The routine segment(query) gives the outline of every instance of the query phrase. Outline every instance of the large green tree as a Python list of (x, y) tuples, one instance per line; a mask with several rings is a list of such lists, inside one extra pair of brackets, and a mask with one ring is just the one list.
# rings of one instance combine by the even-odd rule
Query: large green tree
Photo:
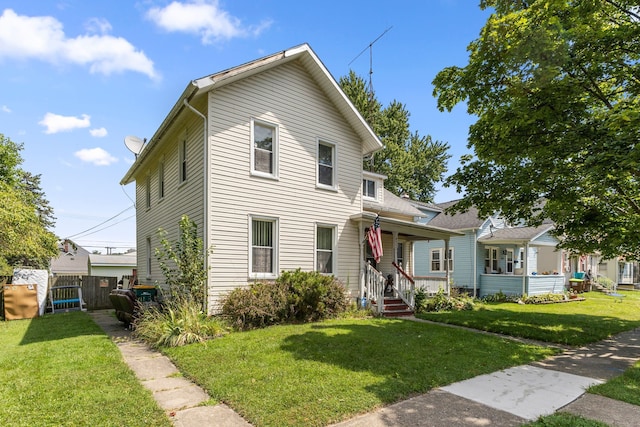
[(468, 111), (479, 118), (470, 128), (468, 145), (475, 155), (463, 157), (461, 166), (446, 182), (466, 194), (455, 209), (464, 210), (475, 204), (483, 215), (499, 211), (512, 221), (524, 220), (533, 226), (548, 218), (555, 222), (564, 247), (585, 253), (600, 250), (605, 257), (620, 255), (638, 258), (640, 254), (640, 23), (634, 1), (584, 0), (483, 0), (479, 7), (494, 9), (479, 37), (468, 46), (469, 60), (465, 67), (446, 67), (436, 76), (434, 94), (441, 110), (450, 110), (459, 102), (466, 102)]
[(421, 136), (416, 132), (410, 132), (409, 120), (410, 114), (402, 103), (395, 101), (383, 108), (373, 93), (368, 90), (363, 79), (351, 71), (348, 76), (342, 77), (338, 83), (384, 144), (384, 148), (375, 154), (372, 159), (366, 159), (364, 165), (365, 169), (386, 175), (385, 188), (397, 195), (408, 194), (412, 199), (427, 202), (432, 201), (435, 193), (435, 184), (443, 178), (446, 171), (446, 161), (450, 156), (447, 152), (448, 144), (432, 140), (430, 136)]
[(20, 154), (23, 146), (14, 142), (0, 134), (0, 274), (11, 274), (12, 268), (18, 266), (24, 267), (47, 268), (51, 257), (58, 255), (57, 238), (49, 229), (54, 223), (53, 212), (40, 187), (40, 176), (32, 174), (20, 168), (22, 161)]

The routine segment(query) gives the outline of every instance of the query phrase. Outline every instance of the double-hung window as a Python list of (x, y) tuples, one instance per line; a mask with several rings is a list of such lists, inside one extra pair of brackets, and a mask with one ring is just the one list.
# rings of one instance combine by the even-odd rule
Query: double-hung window
[(149, 279), (151, 278), (152, 252), (151, 238), (147, 236), (146, 241), (146, 278)]
[(445, 252), (443, 248), (437, 248), (431, 250), (431, 272), (445, 272), (448, 261), (448, 271), (452, 273), (454, 264), (453, 259), (453, 248), (449, 248), (448, 253), (448, 257), (443, 256)]
[(363, 196), (367, 198), (374, 199), (376, 199), (376, 183), (374, 180), (366, 179), (367, 178), (363, 179)]
[(277, 219), (271, 218), (251, 217), (250, 240), (251, 245), (250, 256), (250, 276), (254, 278), (275, 278), (277, 274), (278, 244), (278, 224)]
[(336, 187), (335, 166), (335, 162), (336, 158), (335, 153), (335, 145), (322, 141), (318, 141), (318, 150), (317, 181), (319, 186), (326, 188), (334, 189)]
[(326, 274), (334, 274), (334, 254), (335, 250), (334, 246), (335, 238), (335, 226), (321, 225), (317, 225), (316, 230), (316, 271)]
[(493, 273), (498, 271), (498, 263), (499, 259), (498, 252), (498, 247), (485, 247), (485, 273)]
[(181, 183), (187, 181), (187, 143), (186, 138), (180, 142), (179, 147), (179, 182)]
[(251, 124), (251, 170), (252, 174), (263, 176), (276, 178), (278, 175), (278, 142), (279, 134), (277, 125), (270, 124), (252, 119)]
[(158, 195), (159, 199), (163, 199), (165, 194), (165, 181), (164, 172), (165, 168), (164, 157), (160, 162), (158, 166)]
[(145, 186), (145, 205), (146, 209), (150, 209), (151, 205), (151, 179), (150, 175), (146, 175)]

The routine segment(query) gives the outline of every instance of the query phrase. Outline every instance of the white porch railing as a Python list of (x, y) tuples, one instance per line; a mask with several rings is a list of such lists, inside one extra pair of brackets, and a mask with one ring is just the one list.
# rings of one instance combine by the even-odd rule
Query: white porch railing
[(400, 266), (393, 262), (392, 264), (396, 269), (398, 273), (397, 277), (398, 277), (397, 283), (394, 283), (393, 289), (395, 294), (400, 298), (413, 310), (415, 306), (415, 283), (414, 279), (405, 272)]
[(445, 293), (449, 294), (450, 290), (446, 277), (428, 276), (414, 276), (413, 278), (415, 282), (415, 287), (419, 289), (423, 289), (427, 294), (432, 295), (436, 294), (440, 289), (443, 289)]
[(378, 271), (367, 262), (365, 269), (365, 283), (364, 296), (367, 302), (376, 301), (376, 305), (378, 313), (382, 313), (384, 309), (384, 291), (386, 280), (383, 274)]

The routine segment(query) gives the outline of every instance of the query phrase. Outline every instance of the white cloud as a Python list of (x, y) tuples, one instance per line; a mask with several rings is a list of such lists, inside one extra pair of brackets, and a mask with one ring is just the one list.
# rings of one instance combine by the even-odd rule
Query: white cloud
[(90, 18), (85, 24), (85, 29), (90, 33), (104, 34), (108, 34), (112, 30), (112, 26), (106, 19), (98, 18)]
[(4, 105), (1, 106), (1, 111), (7, 113), (11, 113), (12, 111), (8, 106)]
[(85, 162), (91, 163), (97, 166), (107, 166), (118, 161), (118, 159), (112, 156), (106, 151), (99, 147), (89, 149), (84, 149), (77, 151), (74, 155), (81, 160)]
[(69, 116), (64, 116), (48, 112), (38, 124), (46, 127), (45, 134), (52, 134), (71, 131), (78, 128), (86, 128), (90, 126), (90, 116), (82, 113), (81, 117)]
[[(53, 17), (47, 16), (32, 17), (16, 14), (12, 9), (6, 9), (0, 16), (0, 59), (37, 59), (54, 64), (67, 63), (88, 66), (91, 73), (101, 73), (107, 75), (129, 71), (141, 72), (153, 79), (159, 78), (152, 62), (142, 51), (138, 50), (124, 38), (111, 36), (105, 33), (111, 30), (111, 26), (106, 20), (92, 19), (88, 24), (92, 35), (83, 35), (68, 39), (64, 32), (62, 23)], [(99, 36), (94, 34), (100, 32)]]
[(89, 131), (92, 137), (103, 137), (107, 136), (108, 132), (107, 132), (106, 128), (102, 127), (103, 128), (98, 128), (92, 129)]
[(251, 35), (256, 36), (271, 26), (272, 21), (265, 21), (257, 26), (243, 26), (241, 20), (231, 15), (226, 11), (221, 9), (217, 0), (193, 0), (185, 2), (174, 1), (164, 8), (156, 7), (150, 9), (147, 13), (147, 18), (163, 29), (170, 32), (183, 32), (199, 35), (203, 44), (209, 44), (216, 41)]

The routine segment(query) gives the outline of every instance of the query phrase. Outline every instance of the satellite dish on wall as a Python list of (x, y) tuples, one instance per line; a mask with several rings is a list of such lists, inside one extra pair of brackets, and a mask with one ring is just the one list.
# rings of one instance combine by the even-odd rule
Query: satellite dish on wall
[(124, 140), (125, 144), (126, 147), (137, 156), (141, 151), (147, 139), (143, 139), (136, 136), (126, 136)]

